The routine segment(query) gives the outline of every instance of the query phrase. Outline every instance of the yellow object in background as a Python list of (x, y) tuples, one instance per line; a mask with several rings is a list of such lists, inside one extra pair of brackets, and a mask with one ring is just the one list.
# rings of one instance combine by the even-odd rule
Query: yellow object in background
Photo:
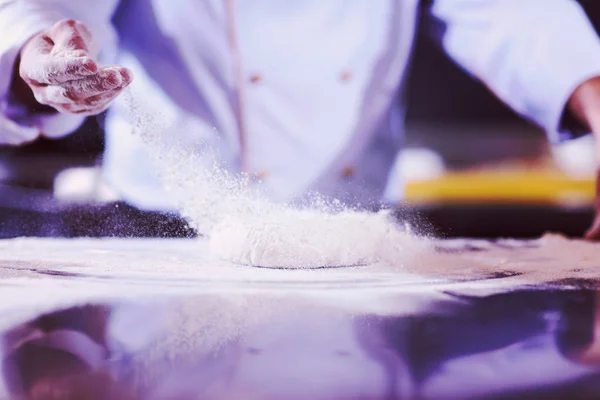
[(558, 171), (533, 169), (535, 170), (499, 171), (486, 171), (450, 172), (437, 179), (408, 182), (405, 193), (405, 201), (410, 204), (460, 203), (464, 204), (473, 203), (522, 203), (551, 204), (569, 206), (588, 206), (594, 203), (595, 195), (595, 181), (591, 179), (574, 179)]

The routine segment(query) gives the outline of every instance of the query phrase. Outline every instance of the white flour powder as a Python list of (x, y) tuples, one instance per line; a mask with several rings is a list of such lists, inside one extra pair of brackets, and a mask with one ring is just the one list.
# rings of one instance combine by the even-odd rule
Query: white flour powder
[(214, 154), (215, 149), (198, 148), (174, 143), (170, 131), (184, 128), (181, 123), (170, 123), (163, 117), (158, 126), (154, 117), (139, 115), (137, 104), (143, 99), (140, 95), (135, 97), (135, 104), (130, 96), (132, 119), (135, 133), (142, 139), (159, 170), (159, 177), (165, 186), (179, 201), (180, 212), (199, 232), (210, 238), (210, 249), (217, 257), (239, 264), (276, 268), (312, 268), (363, 265), (384, 262), (394, 266), (403, 265), (428, 245), (425, 239), (419, 238), (398, 226), (390, 217), (388, 212), (372, 213), (345, 210), (338, 205), (314, 199), (314, 206), (309, 209), (296, 209), (290, 206), (273, 203), (260, 193), (260, 187), (251, 185), (243, 176), (230, 173), (215, 162), (219, 157)]
[(418, 247), (422, 248), (424, 244), (409, 233), (401, 231), (392, 221), (387, 212), (374, 213), (348, 211), (337, 213), (329, 213), (318, 210), (296, 210), (283, 208), (275, 209), (261, 215), (231, 215), (222, 220), (211, 233), (210, 248), (220, 257), (237, 263), (272, 268), (309, 268), (366, 265), (382, 261), (400, 263), (407, 261), (407, 256), (415, 253)]

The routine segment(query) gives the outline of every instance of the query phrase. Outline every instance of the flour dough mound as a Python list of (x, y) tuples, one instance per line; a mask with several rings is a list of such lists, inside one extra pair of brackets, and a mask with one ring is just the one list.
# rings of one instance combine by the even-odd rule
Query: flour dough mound
[(228, 217), (216, 226), (210, 237), (210, 246), (212, 253), (220, 258), (234, 263), (269, 268), (316, 268), (367, 265), (380, 261), (393, 262), (404, 260), (409, 253), (414, 254), (419, 239), (412, 235), (399, 229), (396, 223), (392, 223), (388, 213), (344, 212), (333, 214), (311, 210), (293, 210), (285, 209), (254, 216)]

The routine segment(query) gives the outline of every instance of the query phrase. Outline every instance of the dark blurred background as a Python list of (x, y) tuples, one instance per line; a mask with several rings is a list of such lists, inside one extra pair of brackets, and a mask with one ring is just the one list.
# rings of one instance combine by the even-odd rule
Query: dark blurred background
[[(542, 157), (549, 151), (543, 132), (517, 116), (489, 93), (485, 87), (468, 76), (447, 58), (448, 57), (421, 33), (417, 43), (409, 88), (408, 131), (408, 148), (426, 148), (439, 155), (448, 170), (459, 170), (479, 165), (515, 159), (526, 160)], [(40, 140), (20, 148), (0, 147), (0, 237), (27, 235), (55, 236), (102, 235), (124, 235), (161, 236), (160, 228), (177, 236), (181, 229), (172, 219), (140, 223), (154, 228), (147, 231), (133, 228), (141, 215), (124, 207), (120, 211), (111, 205), (109, 209), (95, 204), (65, 204), (57, 201), (53, 195), (55, 177), (60, 172), (71, 168), (99, 166), (103, 147), (103, 138), (99, 118), (90, 118), (78, 132), (62, 140)], [(538, 235), (549, 229), (562, 231), (568, 234), (579, 235), (591, 218), (591, 207), (564, 208), (546, 204), (522, 204), (494, 202), (483, 204), (448, 204), (441, 201), (434, 206), (430, 204), (413, 204), (410, 208), (427, 220), (433, 230), (447, 236), (527, 236)], [(600, 3), (596, 0), (579, 0), (596, 26), (600, 28)], [(93, 225), (107, 225), (102, 228), (83, 229), (91, 220)], [(525, 215), (525, 224), (507, 223), (507, 220), (522, 220)]]

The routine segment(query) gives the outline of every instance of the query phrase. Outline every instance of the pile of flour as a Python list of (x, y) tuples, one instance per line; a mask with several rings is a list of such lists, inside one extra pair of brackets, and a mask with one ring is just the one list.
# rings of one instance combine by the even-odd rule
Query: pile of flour
[(333, 213), (317, 209), (298, 210), (282, 207), (275, 207), (263, 215), (230, 215), (222, 220), (211, 233), (210, 248), (219, 257), (237, 263), (270, 268), (311, 268), (368, 265), (382, 261), (395, 263), (407, 261), (407, 256), (425, 244), (409, 232), (401, 230), (392, 220), (387, 211), (375, 213), (348, 211)]
[[(171, 131), (185, 128), (179, 123), (169, 123), (167, 118), (160, 118), (160, 126), (156, 121), (158, 116), (142, 116), (135, 105), (144, 98), (130, 94), (131, 114), (135, 134), (141, 138), (157, 167), (157, 172), (164, 186), (178, 202), (179, 211), (202, 236), (208, 237), (211, 252), (216, 257), (240, 264), (273, 268), (312, 268), (367, 265), (382, 262), (395, 266), (408, 263), (428, 245), (426, 240), (416, 236), (393, 220), (389, 212), (371, 213), (352, 210), (315, 198), (311, 207), (300, 209), (272, 202), (260, 192), (260, 186), (253, 185), (248, 177), (231, 173), (217, 162), (220, 158), (213, 148), (194, 148), (184, 143), (174, 143)], [(218, 134), (212, 130), (205, 136)]]

